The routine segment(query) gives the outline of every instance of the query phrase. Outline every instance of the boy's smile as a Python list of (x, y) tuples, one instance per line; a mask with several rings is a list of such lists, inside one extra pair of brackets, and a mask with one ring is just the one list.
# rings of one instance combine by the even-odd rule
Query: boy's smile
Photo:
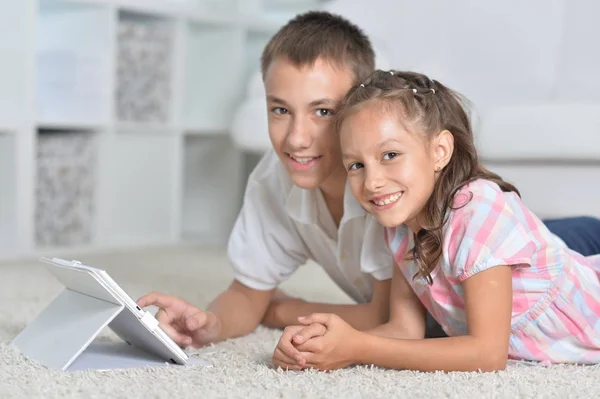
[(306, 171), (310, 169), (316, 165), (321, 156), (312, 157), (308, 156), (296, 156), (292, 154), (287, 154), (290, 159), (290, 164), (291, 162), (292, 167), (298, 171)]
[[(339, 139), (334, 129), (334, 114), (335, 110), (353, 83), (353, 75), (350, 69), (345, 69), (334, 64), (318, 59), (313, 65), (296, 66), (286, 59), (277, 59), (272, 62), (265, 75), (269, 126), (269, 135), (274, 148), (294, 183), (298, 186), (305, 189), (321, 188), (325, 191), (338, 191), (338, 186), (343, 188), (346, 174), (342, 166)], [(327, 186), (331, 186), (332, 190), (327, 190)]]

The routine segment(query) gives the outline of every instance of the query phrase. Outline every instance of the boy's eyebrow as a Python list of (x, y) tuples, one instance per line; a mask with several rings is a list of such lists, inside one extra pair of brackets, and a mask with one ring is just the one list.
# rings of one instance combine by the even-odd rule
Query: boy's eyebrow
[(267, 95), (267, 100), (270, 102), (279, 103), (277, 104), (287, 105), (287, 104), (284, 100), (272, 95)]
[[(329, 106), (334, 107), (338, 104), (334, 100), (327, 98), (321, 98), (323, 99), (318, 99), (310, 102), (309, 105), (310, 107), (321, 106), (326, 105), (324, 106)], [(272, 95), (267, 95), (267, 101), (283, 105), (287, 105), (286, 101), (282, 99)]]

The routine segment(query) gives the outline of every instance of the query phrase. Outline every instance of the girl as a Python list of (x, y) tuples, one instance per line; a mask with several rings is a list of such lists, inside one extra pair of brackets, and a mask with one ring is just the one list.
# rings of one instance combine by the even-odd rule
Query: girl
[[(482, 166), (479, 161), (468, 116), (458, 95), (440, 83), (417, 73), (376, 71), (370, 80), (352, 89), (346, 97), (337, 120), (342, 147), (343, 159), (354, 196), (386, 228), (386, 240), (397, 262), (392, 281), (390, 322), (368, 332), (358, 332), (334, 314), (315, 314), (299, 320), (307, 328), (293, 337), (296, 354), (274, 359), (276, 365), (295, 368), (335, 369), (352, 364), (372, 364), (391, 368), (427, 371), (493, 371), (505, 368), (507, 358), (558, 363), (600, 363), (600, 256), (585, 257), (567, 248), (523, 203), (516, 188)], [(439, 322), (448, 337), (424, 340), (426, 310)]]

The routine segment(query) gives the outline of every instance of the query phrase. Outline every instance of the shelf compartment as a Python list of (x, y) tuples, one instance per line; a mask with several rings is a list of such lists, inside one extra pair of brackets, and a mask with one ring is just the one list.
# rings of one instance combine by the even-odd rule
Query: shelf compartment
[(174, 26), (171, 20), (146, 15), (120, 11), (118, 20), (117, 37), (117, 70), (115, 97), (116, 117), (119, 122), (152, 123), (168, 124), (171, 120), (172, 80), (174, 53)]
[(15, 149), (15, 135), (0, 134), (0, 258), (13, 254), (15, 248), (17, 232), (16, 186)]
[(178, 202), (180, 187), (179, 178), (180, 170), (179, 155), (181, 151), (181, 135), (171, 134), (166, 131), (141, 132), (137, 131), (119, 130), (117, 134), (105, 137), (107, 150), (103, 152), (103, 159), (99, 185), (102, 189), (98, 210), (99, 230), (99, 243), (103, 246), (149, 245), (173, 243), (178, 236)]
[(95, 134), (91, 132), (42, 130), (38, 133), (37, 148), (37, 167), (35, 193), (35, 242), (38, 247), (61, 247), (90, 244), (93, 239), (95, 204), (97, 148)]
[(239, 67), (243, 61), (244, 29), (202, 24), (191, 23), (186, 26), (184, 38), (186, 53), (184, 64), (183, 105), (182, 103), (183, 123), (186, 128), (202, 131), (221, 130), (227, 130), (236, 107), (243, 94), (242, 74)]
[(39, 11), (37, 22), (36, 95), (37, 121), (39, 125), (107, 125), (111, 118), (111, 89), (112, 59), (106, 54), (112, 54), (112, 31), (114, 24), (114, 12), (110, 8), (76, 4), (59, 4), (52, 6), (42, 7)]
[[(169, 1), (159, 0), (58, 0), (60, 4), (81, 5), (89, 5), (109, 7), (122, 11), (151, 16), (176, 18), (181, 19), (188, 19), (201, 22), (206, 22), (223, 23), (233, 25), (238, 19), (235, 12), (237, 0), (204, 0), (200, 1), (192, 0), (173, 0)], [(57, 0), (40, 0), (44, 3), (51, 4), (56, 4)], [(249, 0), (243, 0), (245, 4)]]
[(0, 12), (0, 24), (7, 33), (0, 36), (0, 87), (2, 91), (0, 98), (0, 124), (9, 126), (21, 124), (29, 118), (33, 102), (34, 58), (32, 50), (35, 46), (35, 15), (36, 11), (35, 2), (29, 1), (4, 1), (2, 5), (2, 12)]
[(199, 0), (193, 1), (187, 0), (178, 0), (174, 3), (189, 3), (196, 4), (199, 9), (203, 11), (208, 11), (220, 13), (229, 13), (227, 14), (235, 13), (238, 9), (238, 2), (241, 3), (251, 2), (257, 0), (242, 0), (244, 1), (236, 0)]
[(235, 149), (229, 137), (225, 136), (202, 137), (198, 136), (185, 136), (184, 147), (184, 161), (182, 223), (182, 237), (186, 240), (190, 240), (210, 245), (225, 245), (241, 206), (241, 201), (243, 193), (243, 154)]

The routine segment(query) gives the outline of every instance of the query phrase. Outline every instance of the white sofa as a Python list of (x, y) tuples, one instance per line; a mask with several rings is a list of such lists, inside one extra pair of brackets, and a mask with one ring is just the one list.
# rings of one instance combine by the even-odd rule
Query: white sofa
[[(327, 3), (326, 9), (344, 15), (363, 28), (376, 43), (379, 68), (407, 69), (423, 72), (466, 95), (475, 105), (474, 125), (478, 147), (485, 164), (519, 186), (526, 203), (542, 217), (589, 215), (600, 217), (600, 72), (600, 54), (594, 39), (600, 37), (600, 25), (595, 23), (595, 16), (600, 14), (600, 3), (593, 0), (509, 0), (494, 2), (473, 0), (456, 2), (426, 0), (422, 1), (394, 0), (337, 0)], [(260, 76), (256, 75), (248, 87), (248, 96), (238, 111), (232, 129), (234, 142), (248, 151), (261, 152), (270, 146), (267, 133), (264, 93)]]

